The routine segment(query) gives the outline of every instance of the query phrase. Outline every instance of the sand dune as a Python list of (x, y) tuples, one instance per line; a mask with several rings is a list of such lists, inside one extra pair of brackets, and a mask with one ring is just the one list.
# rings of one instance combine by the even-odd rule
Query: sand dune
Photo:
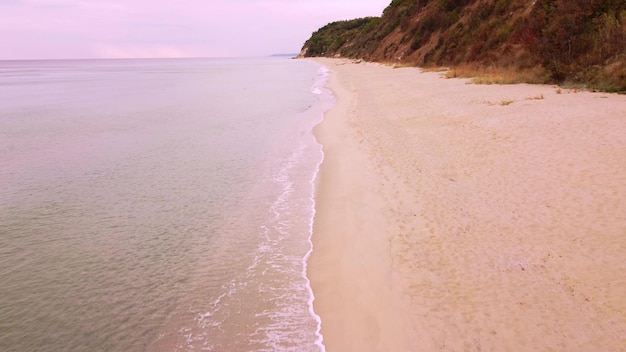
[(626, 96), (601, 93), (578, 92), (541, 85), (488, 86), (467, 84), (465, 80), (441, 78), (439, 73), (367, 63), (356, 64), (346, 60), (317, 59), (331, 70), (330, 86), (339, 101), (315, 132), (326, 153), (321, 171), (314, 231), (314, 252), (309, 262), (309, 274), (316, 297), (315, 308), (322, 318), (322, 332), (329, 351), (626, 351)]

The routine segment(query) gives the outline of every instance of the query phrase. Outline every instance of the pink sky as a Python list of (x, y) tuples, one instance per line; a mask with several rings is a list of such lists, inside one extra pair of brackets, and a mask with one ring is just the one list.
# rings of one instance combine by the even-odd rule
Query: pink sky
[(263, 56), (276, 53), (297, 53), (305, 40), (318, 28), (332, 21), (368, 16), (379, 16), (391, 0), (181, 0), (174, 1), (138, 0), (0, 0), (0, 59), (107, 58), (160, 57)]

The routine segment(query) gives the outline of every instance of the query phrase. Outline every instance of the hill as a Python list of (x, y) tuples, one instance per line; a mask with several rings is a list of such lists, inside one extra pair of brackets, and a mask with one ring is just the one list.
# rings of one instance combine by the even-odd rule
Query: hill
[(505, 73), (515, 80), (530, 82), (570, 82), (610, 91), (626, 91), (626, 0), (393, 0), (380, 17), (372, 17), (331, 23), (317, 30), (304, 45), (299, 56), (343, 57), (426, 67), (446, 66), (456, 68), (457, 72), (468, 71), (473, 73), (480, 72), (484, 74)]

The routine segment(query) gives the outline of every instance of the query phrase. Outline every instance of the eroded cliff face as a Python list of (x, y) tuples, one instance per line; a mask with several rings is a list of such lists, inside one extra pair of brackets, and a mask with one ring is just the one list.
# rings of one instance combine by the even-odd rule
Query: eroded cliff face
[(301, 56), (336, 56), (423, 66), (446, 66), (469, 65), (484, 67), (498, 67), (511, 70), (536, 72), (540, 80), (559, 81), (569, 80), (594, 85), (605, 85), (608, 90), (626, 90), (626, 0), (393, 0), (381, 16), (332, 23), (321, 28), (304, 44)]

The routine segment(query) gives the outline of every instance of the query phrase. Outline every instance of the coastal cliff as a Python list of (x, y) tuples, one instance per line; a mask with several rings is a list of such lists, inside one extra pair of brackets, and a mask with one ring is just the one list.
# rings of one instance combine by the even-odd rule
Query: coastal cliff
[(299, 57), (342, 57), (425, 67), (445, 66), (472, 72), (506, 72), (520, 81), (540, 83), (551, 82), (571, 82), (609, 91), (626, 91), (626, 1), (620, 0), (393, 0), (380, 17), (371, 17), (330, 23), (316, 31), (304, 44)]

